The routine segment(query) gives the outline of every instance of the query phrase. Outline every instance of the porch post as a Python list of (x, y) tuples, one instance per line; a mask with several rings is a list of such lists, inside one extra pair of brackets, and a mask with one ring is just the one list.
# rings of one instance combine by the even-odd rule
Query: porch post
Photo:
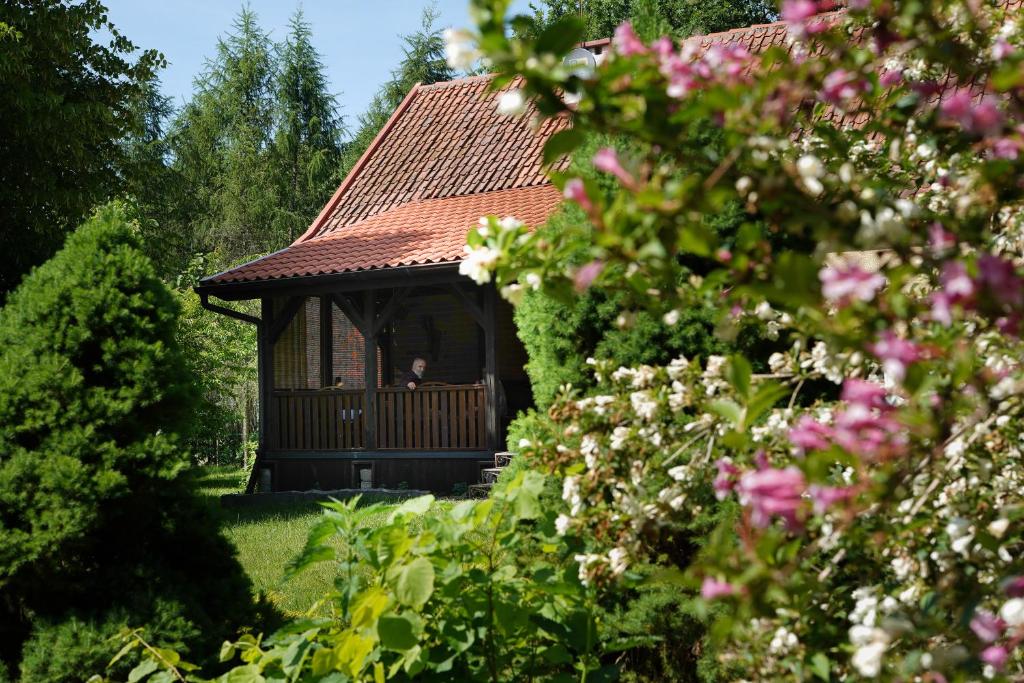
[(498, 450), (499, 430), (497, 375), (496, 321), (497, 291), (494, 285), (485, 285), (483, 289), (484, 344), (485, 366), (485, 386), (487, 407), (486, 418), (486, 446), (488, 450)]
[(271, 442), (271, 435), (273, 428), (270, 422), (273, 381), (273, 343), (272, 339), (273, 307), (271, 298), (263, 297), (261, 301), (261, 318), (257, 328), (258, 397), (259, 445), (255, 461), (246, 488), (246, 493), (254, 493), (259, 474), (261, 462)]
[(364, 303), (363, 310), (365, 353), (364, 357), (365, 369), (365, 401), (363, 410), (365, 434), (365, 447), (368, 451), (377, 449), (375, 407), (377, 383), (377, 338), (375, 329), (376, 325), (375, 290), (366, 290), (364, 294)]
[(321, 387), (334, 386), (333, 355), (333, 307), (332, 298), (328, 295), (320, 296), (320, 351)]

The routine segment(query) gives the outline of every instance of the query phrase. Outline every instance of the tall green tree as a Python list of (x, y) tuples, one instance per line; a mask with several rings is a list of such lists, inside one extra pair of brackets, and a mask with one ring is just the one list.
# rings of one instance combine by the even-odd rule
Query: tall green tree
[(176, 121), (172, 135), (172, 148), (175, 166), (181, 174), (191, 205), (184, 207), (182, 228), (193, 235), (192, 242), (204, 250), (218, 250), (228, 262), (283, 246), (286, 238), (283, 228), (275, 222), (279, 200), (272, 146), (275, 120), (274, 77), (276, 66), (275, 50), (268, 34), (259, 26), (257, 14), (243, 7), (227, 36), (218, 40), (215, 56), (207, 62), (204, 72), (195, 81), (195, 94)]
[[(59, 248), (65, 235), (98, 204), (122, 191), (126, 159), (119, 141), (137, 125), (130, 108), (164, 60), (155, 50), (141, 51), (108, 20), (106, 9), (99, 0), (7, 0), (0, 7), (0, 65), (0, 197), (0, 301), (30, 269), (48, 258)], [(110, 39), (98, 39), (105, 32)]]
[(400, 103), (416, 83), (429, 84), (452, 79), (456, 75), (445, 59), (442, 29), (435, 25), (440, 14), (434, 4), (425, 7), (422, 12), (420, 29), (410, 34), (402, 36), (403, 48), (403, 58), (392, 73), (390, 78), (376, 93), (366, 112), (359, 116), (359, 127), (353, 139), (346, 145), (342, 162), (342, 175), (347, 174)]
[(581, 16), (581, 7), (587, 40), (610, 37), (618, 25), (627, 20), (636, 20), (645, 14), (646, 6), (655, 6), (658, 14), (668, 26), (672, 34), (680, 38), (728, 30), (734, 28), (772, 21), (777, 16), (775, 3), (768, 0), (716, 0), (710, 3), (699, 0), (582, 0), (538, 0), (529, 4), (534, 15), (539, 21), (538, 27), (542, 28), (567, 15)]
[(279, 48), (279, 66), (276, 78), (276, 106), (279, 119), (274, 143), (281, 175), (280, 191), (279, 222), (285, 226), (288, 240), (292, 241), (305, 229), (330, 197), (336, 185), (344, 122), (339, 114), (336, 97), (329, 92), (324, 66), (320, 55), (312, 44), (312, 29), (299, 8), (289, 21), (289, 33)]

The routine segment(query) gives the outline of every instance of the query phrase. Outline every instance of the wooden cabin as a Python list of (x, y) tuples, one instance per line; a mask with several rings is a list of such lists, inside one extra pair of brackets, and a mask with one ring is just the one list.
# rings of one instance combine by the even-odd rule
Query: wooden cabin
[[(514, 216), (533, 226), (544, 222), (562, 200), (541, 169), (541, 148), (548, 137), (567, 123), (550, 120), (537, 129), (532, 110), (518, 117), (499, 116), (486, 75), (413, 88), (304, 235), (285, 249), (202, 280), (196, 289), (206, 307), (259, 325), (260, 432), (257, 470), (270, 478), (272, 490), (358, 488), (367, 475), (374, 488), (408, 487), (445, 493), (479, 481), (481, 468), (493, 465), (493, 453), (503, 450), (506, 424), (518, 411), (532, 406), (523, 348), (517, 337), (510, 307), (491, 286), (479, 286), (457, 272), (467, 233), (484, 215)], [(428, 361), (423, 383), (413, 391), (397, 382), (418, 356)], [(257, 320), (212, 300), (260, 299), (262, 313)]]

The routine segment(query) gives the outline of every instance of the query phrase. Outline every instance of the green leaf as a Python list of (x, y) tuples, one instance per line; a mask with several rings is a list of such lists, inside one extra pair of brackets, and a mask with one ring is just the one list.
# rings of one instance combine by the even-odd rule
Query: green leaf
[(396, 597), (400, 603), (419, 609), (429, 600), (434, 588), (434, 570), (430, 561), (421, 557), (400, 568), (398, 572), (394, 588)]
[(402, 652), (409, 650), (418, 644), (418, 635), (422, 628), (422, 623), (416, 615), (404, 614), (397, 615), (385, 615), (380, 618), (377, 627), (381, 645), (386, 649)]
[(584, 34), (583, 25), (579, 18), (569, 13), (555, 21), (540, 34), (535, 45), (535, 50), (538, 54), (549, 53), (561, 56), (567, 52), (577, 43), (582, 41)]
[(750, 364), (744, 356), (737, 354), (730, 357), (729, 361), (725, 369), (725, 375), (726, 379), (734, 389), (738, 395), (744, 398), (749, 397), (750, 391), (750, 385), (752, 370)]
[(734, 425), (739, 425), (742, 418), (742, 411), (741, 407), (731, 400), (717, 400), (710, 403), (708, 407), (713, 412), (719, 415), (729, 421)]
[(752, 423), (771, 408), (775, 403), (790, 391), (787, 387), (776, 382), (766, 382), (761, 384), (750, 399), (747, 405), (747, 419), (748, 423)]
[(824, 653), (818, 652), (812, 657), (811, 668), (812, 671), (816, 676), (824, 681), (830, 681), (830, 662), (828, 658)]
[(218, 683), (266, 683), (266, 679), (261, 674), (259, 668), (255, 665), (250, 664), (242, 667), (235, 668), (217, 679)]
[(544, 145), (543, 150), (543, 162), (545, 165), (553, 163), (562, 157), (570, 154), (584, 142), (584, 136), (583, 132), (575, 128), (569, 128), (552, 135)]
[(119, 661), (133, 649), (138, 646), (139, 642), (136, 638), (132, 637), (129, 641), (125, 643), (115, 656), (111, 660), (108, 664), (108, 668), (111, 667)]
[(420, 496), (406, 501), (392, 512), (388, 519), (389, 523), (393, 522), (399, 516), (408, 514), (415, 516), (421, 516), (427, 512), (435, 500), (434, 495), (429, 495)]
[(155, 659), (150, 658), (146, 658), (130, 672), (127, 679), (128, 683), (137, 683), (141, 681), (159, 668), (159, 665)]

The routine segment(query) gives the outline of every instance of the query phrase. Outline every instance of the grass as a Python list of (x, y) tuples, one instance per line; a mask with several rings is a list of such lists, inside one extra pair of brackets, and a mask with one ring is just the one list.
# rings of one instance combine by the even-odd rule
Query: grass
[[(303, 548), (309, 531), (321, 516), (321, 507), (314, 503), (269, 504), (264, 506), (240, 509), (225, 509), (220, 507), (218, 498), (224, 494), (241, 492), (243, 486), (240, 469), (231, 467), (205, 467), (192, 472), (198, 492), (216, 506), (224, 534), (235, 547), (240, 561), (251, 580), (257, 595), (263, 594), (284, 616), (295, 616), (307, 613), (332, 587), (337, 574), (330, 562), (317, 564), (289, 580), (285, 580), (286, 566)], [(365, 526), (375, 526), (383, 524), (389, 512), (399, 505), (400, 501), (386, 503), (381, 512), (364, 519)], [(447, 501), (437, 501), (435, 508), (445, 508), (452, 504)], [(341, 550), (340, 540), (335, 545)]]

